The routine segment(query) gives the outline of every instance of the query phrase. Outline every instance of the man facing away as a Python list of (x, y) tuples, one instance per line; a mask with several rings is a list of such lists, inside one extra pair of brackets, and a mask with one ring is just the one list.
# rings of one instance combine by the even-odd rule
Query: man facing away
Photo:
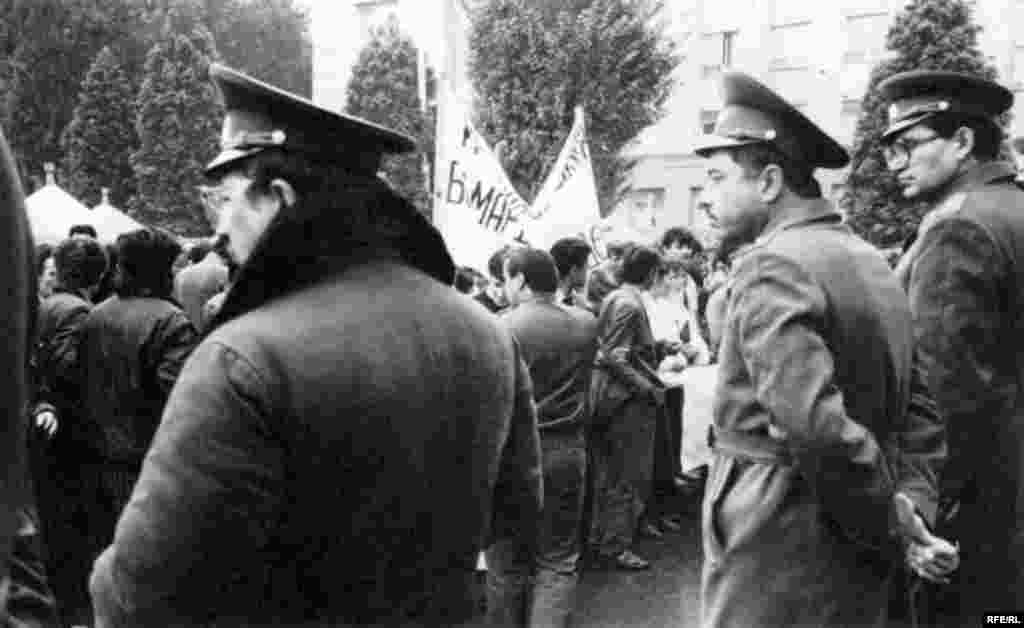
[[(890, 104), (888, 129), (883, 133), (884, 155), (906, 198), (930, 205), (916, 239), (896, 269), (908, 292), (926, 381), (949, 435), (949, 460), (940, 477), (942, 507), (936, 534), (959, 542), (961, 564), (948, 586), (933, 590), (937, 625), (958, 626), (980, 623), (982, 615), (998, 609), (1024, 609), (1024, 276), (1021, 256), (1024, 249), (1024, 192), (1016, 185), (1013, 164), (999, 158), (1004, 136), (997, 117), (1011, 107), (1014, 97), (1008, 89), (985, 79), (951, 72), (919, 71), (897, 74), (878, 86)], [(950, 569), (926, 560), (917, 565), (920, 574), (930, 579), (950, 578)]]
[(852, 232), (823, 198), (812, 174), (815, 167), (841, 168), (849, 161), (845, 150), (790, 104), (752, 78), (739, 72), (723, 76), (725, 101), (714, 132), (696, 151), (707, 160), (707, 200), (726, 235), (748, 244), (737, 256), (727, 298), (714, 417), (713, 458), (703, 505), (704, 564), (702, 582), (702, 614), (705, 627), (878, 626), (885, 624), (889, 573), (900, 554), (894, 534), (896, 492), (903, 491), (918, 508), (917, 518), (934, 516), (936, 498), (933, 467), (942, 454), (942, 431), (928, 405), (911, 408), (912, 354), (911, 318), (906, 298), (882, 255)]
[(240, 269), (208, 335), (183, 367), (112, 543), (97, 561), (90, 581), (100, 626), (217, 626), (456, 625), (471, 620), (476, 559), (489, 540), (538, 521), (540, 503), (539, 445), (529, 377), (513, 336), (494, 318), (451, 288), (455, 267), (439, 233), (376, 175), (385, 154), (411, 151), (413, 141), (390, 130), (334, 112), (222, 66), (211, 65), (211, 75), (223, 94), (226, 111), (221, 152), (207, 168), (222, 247)]
[(538, 546), (534, 550), (517, 538), (497, 543), (487, 552), (489, 617), (496, 626), (567, 627), (574, 607), (580, 552), (580, 528), (585, 487), (586, 451), (583, 431), (588, 419), (586, 393), (596, 350), (597, 320), (586, 310), (560, 305), (557, 300), (558, 276), (553, 257), (543, 250), (524, 248), (512, 250), (504, 262), (505, 289), (511, 308), (500, 319), (518, 340), (532, 380), (541, 437), (545, 500)]
[(558, 290), (556, 294), (559, 303), (581, 307), (585, 306), (585, 296), (583, 292), (586, 283), (588, 264), (593, 249), (584, 239), (577, 237), (568, 237), (560, 239), (553, 244), (549, 251), (557, 267), (559, 280)]

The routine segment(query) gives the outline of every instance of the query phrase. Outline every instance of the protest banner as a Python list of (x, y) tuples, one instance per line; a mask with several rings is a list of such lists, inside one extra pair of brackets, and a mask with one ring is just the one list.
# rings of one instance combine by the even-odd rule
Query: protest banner
[(470, 122), (465, 107), (449, 96), (444, 110), (438, 113), (446, 119), (438, 123), (437, 151), (434, 192), (434, 221), (444, 237), (456, 264), (470, 266), (485, 272), (488, 258), (502, 246), (516, 242), (526, 244), (524, 230), (529, 207), (513, 187), (494, 153)]
[(606, 227), (602, 222), (596, 186), (586, 136), (585, 114), (582, 106), (577, 106), (574, 111), (574, 123), (552, 169), (530, 209), (525, 227), (525, 239), (533, 246), (547, 250), (558, 239), (575, 236), (585, 239), (593, 248), (592, 265), (604, 260)]

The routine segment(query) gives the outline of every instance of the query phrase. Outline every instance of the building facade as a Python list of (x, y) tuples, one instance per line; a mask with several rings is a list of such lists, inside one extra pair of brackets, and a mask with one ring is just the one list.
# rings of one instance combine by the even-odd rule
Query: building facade
[[(660, 122), (644, 131), (627, 153), (639, 160), (631, 178), (631, 192), (616, 211), (613, 220), (635, 233), (656, 234), (673, 225), (689, 226), (701, 234), (708, 228), (699, 206), (704, 177), (702, 162), (689, 151), (700, 134), (712, 130), (720, 105), (717, 79), (724, 69), (742, 69), (772, 87), (843, 143), (850, 146), (871, 68), (885, 56), (885, 36), (894, 17), (906, 4), (906, 0), (667, 0), (663, 17), (666, 30), (678, 45), (683, 59), (676, 73), (676, 87)], [(432, 4), (423, 0), (369, 0), (350, 2), (319, 0), (314, 7), (314, 98), (328, 105), (341, 106), (348, 70), (366, 39), (369, 27), (393, 16), (403, 24), (423, 21), (412, 12)], [(1024, 135), (1024, 0), (973, 0), (974, 21), (982, 27), (979, 45), (998, 69), (1001, 81), (1017, 94), (1011, 136)], [(817, 174), (827, 195), (834, 197), (841, 193), (846, 172), (821, 170)], [(343, 11), (347, 16), (344, 35), (339, 31)], [(476, 3), (466, 1), (468, 11)]]

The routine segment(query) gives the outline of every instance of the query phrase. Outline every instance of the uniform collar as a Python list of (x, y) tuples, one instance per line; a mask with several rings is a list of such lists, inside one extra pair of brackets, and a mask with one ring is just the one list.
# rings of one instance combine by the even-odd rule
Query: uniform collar
[(982, 163), (965, 171), (953, 179), (942, 196), (934, 205), (940, 205), (948, 198), (960, 192), (973, 187), (1003, 180), (1013, 181), (1017, 174), (1011, 164), (1001, 160)]
[(790, 229), (810, 224), (821, 223), (841, 223), (842, 217), (834, 209), (829, 201), (819, 198), (809, 203), (789, 208), (780, 212), (773, 217), (757, 239), (741, 251), (762, 245), (774, 238), (777, 234)]

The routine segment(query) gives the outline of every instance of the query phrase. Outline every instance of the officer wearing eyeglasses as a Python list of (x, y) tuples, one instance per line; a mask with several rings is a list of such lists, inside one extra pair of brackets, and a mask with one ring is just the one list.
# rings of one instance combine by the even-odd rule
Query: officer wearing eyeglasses
[(476, 560), (487, 535), (518, 532), (528, 540), (538, 524), (541, 498), (540, 449), (529, 375), (514, 336), (494, 318), (451, 288), (455, 269), (441, 236), (418, 211), (376, 175), (385, 154), (412, 151), (411, 139), (368, 122), (333, 112), (220, 65), (209, 70), (226, 102), (221, 152), (205, 170), (214, 187), (207, 199), (216, 215), (219, 248), (239, 269), (207, 336), (181, 371), (113, 542), (95, 563), (91, 585), (98, 627), (241, 626), (456, 626), (473, 621)]
[(959, 542), (961, 566), (950, 575), (951, 583), (934, 591), (935, 624), (955, 626), (975, 624), (983, 612), (996, 608), (1024, 609), (1024, 192), (1016, 186), (1014, 164), (999, 158), (1004, 134), (997, 118), (1012, 106), (1012, 92), (989, 80), (951, 72), (917, 71), (895, 75), (878, 86), (889, 104), (889, 125), (883, 135), (885, 159), (907, 199), (926, 201), (931, 208), (897, 271), (910, 297), (916, 340), (929, 389), (948, 431), (949, 453), (940, 480), (942, 503), (936, 534)]

